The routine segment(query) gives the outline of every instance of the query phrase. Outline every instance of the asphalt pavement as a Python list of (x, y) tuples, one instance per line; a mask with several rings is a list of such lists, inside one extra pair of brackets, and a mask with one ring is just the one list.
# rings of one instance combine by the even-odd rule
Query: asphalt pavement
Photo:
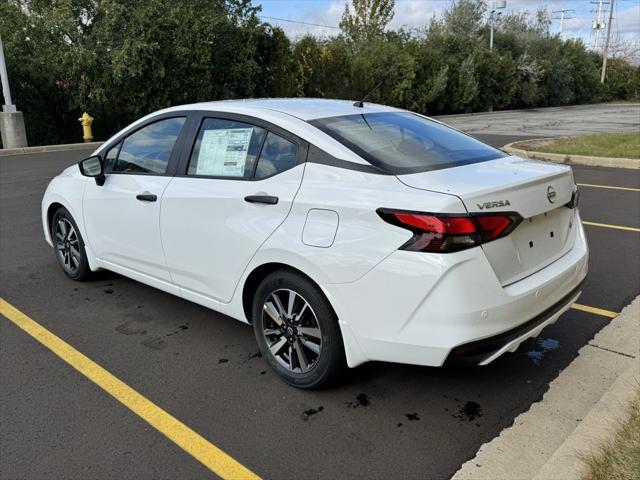
[[(458, 368), (430, 368), (372, 362), (351, 371), (339, 385), (325, 391), (309, 392), (289, 388), (273, 374), (258, 353), (251, 328), (225, 316), (107, 271), (85, 284), (68, 280), (60, 271), (51, 248), (43, 240), (39, 203), (50, 178), (91, 152), (80, 150), (0, 157), (0, 296), (263, 478), (282, 479), (305, 478), (447, 478), (545, 392), (549, 384), (574, 358), (578, 350), (610, 320), (607, 316), (571, 309), (538, 337), (486, 367)], [(0, 478), (138, 479), (165, 478), (212, 478), (213, 474), (172, 442), (4, 318), (0, 319)], [(586, 226), (591, 253), (590, 271), (580, 304), (618, 312), (639, 293), (640, 232)], [(583, 186), (581, 211), (584, 221), (640, 228), (640, 192)], [(585, 167), (573, 167), (577, 183), (640, 188), (640, 171)], [(512, 141), (513, 136), (476, 135), (497, 147)]]
[(529, 138), (536, 137), (548, 137), (578, 135), (606, 132), (637, 132), (640, 124), (640, 104), (636, 103), (581, 105), (488, 112), (470, 114), (439, 116), (438, 120), (475, 135), (479, 134), (488, 135), (517, 135)]

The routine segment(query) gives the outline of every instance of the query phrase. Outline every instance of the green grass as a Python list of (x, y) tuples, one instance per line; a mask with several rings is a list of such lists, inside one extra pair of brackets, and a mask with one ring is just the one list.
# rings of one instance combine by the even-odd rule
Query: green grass
[(629, 408), (629, 415), (626, 423), (622, 424), (615, 437), (601, 447), (599, 452), (583, 459), (587, 465), (587, 471), (584, 480), (628, 480), (640, 478), (640, 389)]
[(545, 152), (573, 155), (581, 155), (640, 159), (640, 132), (634, 133), (608, 133), (587, 135), (583, 136), (559, 139), (549, 143), (540, 142), (534, 150)]

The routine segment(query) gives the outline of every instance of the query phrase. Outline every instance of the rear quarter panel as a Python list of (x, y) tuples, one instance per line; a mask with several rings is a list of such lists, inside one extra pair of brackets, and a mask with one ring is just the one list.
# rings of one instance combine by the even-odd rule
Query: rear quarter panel
[[(385, 223), (376, 212), (379, 207), (433, 212), (466, 213), (463, 204), (456, 196), (413, 189), (403, 184), (394, 176), (380, 175), (313, 163), (307, 163), (301, 188), (296, 197), (289, 216), (265, 243), (252, 261), (253, 266), (272, 261), (279, 261), (300, 269), (320, 284), (355, 282), (397, 249), (411, 237), (411, 233), (407, 230)], [(303, 234), (309, 211), (315, 209), (335, 212), (338, 217), (338, 225), (334, 240), (329, 247), (308, 245), (303, 242)]]

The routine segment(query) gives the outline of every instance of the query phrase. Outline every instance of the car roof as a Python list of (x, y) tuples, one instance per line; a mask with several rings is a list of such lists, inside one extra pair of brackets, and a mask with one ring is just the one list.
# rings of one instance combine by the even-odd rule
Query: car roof
[(322, 99), (318, 98), (266, 98), (262, 99), (229, 100), (206, 102), (172, 107), (161, 112), (168, 112), (175, 110), (202, 110), (240, 112), (252, 113), (258, 110), (276, 111), (290, 115), (305, 121), (321, 118), (366, 113), (403, 111), (399, 109), (387, 106), (366, 102), (362, 108), (354, 106), (354, 101), (350, 100)]
[(231, 113), (260, 118), (273, 123), (314, 145), (321, 145), (324, 151), (340, 159), (362, 164), (369, 164), (351, 150), (315, 127), (307, 123), (307, 121), (322, 118), (366, 113), (389, 112), (403, 112), (404, 110), (377, 104), (365, 102), (363, 107), (355, 107), (352, 100), (341, 100), (310, 98), (266, 98), (262, 99), (230, 100), (206, 102), (174, 106), (148, 114), (120, 130), (94, 151), (94, 154), (99, 154), (112, 146), (112, 140), (127, 135), (141, 124), (163, 115), (175, 112), (196, 111)]

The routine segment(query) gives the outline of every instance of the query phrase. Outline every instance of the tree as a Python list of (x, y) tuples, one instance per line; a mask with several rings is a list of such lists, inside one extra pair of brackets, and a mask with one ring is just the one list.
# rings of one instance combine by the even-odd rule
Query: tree
[(445, 30), (449, 33), (456, 36), (468, 36), (477, 33), (482, 27), (484, 23), (483, 19), (486, 9), (485, 1), (480, 0), (455, 0), (451, 6), (444, 11), (442, 24)]
[(394, 8), (393, 0), (352, 0), (342, 17), (342, 34), (331, 38), (304, 37), (292, 42), (280, 28), (261, 21), (251, 0), (0, 0), (0, 28), (15, 101), (24, 114), (30, 144), (78, 142), (82, 135), (77, 119), (85, 109), (95, 117), (94, 135), (101, 140), (142, 115), (164, 107), (208, 100), (271, 96), (304, 96), (359, 99), (376, 87), (368, 100), (431, 114), (638, 98), (640, 94), (640, 69), (621, 58), (611, 61), (604, 87), (599, 83), (601, 56), (588, 50), (581, 41), (566, 40), (550, 34), (548, 11), (506, 14), (496, 27), (494, 50), (488, 49), (485, 3), (480, 0), (455, 0), (439, 20), (434, 18), (423, 31), (388, 30)]
[(394, 14), (394, 10), (395, 0), (351, 0), (353, 10), (353, 14), (349, 8), (349, 4), (345, 2), (345, 8), (339, 26), (347, 37), (353, 40), (368, 39), (381, 34), (392, 19)]
[(459, 70), (457, 81), (454, 87), (455, 94), (453, 104), (451, 105), (454, 111), (462, 110), (465, 112), (474, 101), (478, 92), (478, 81), (476, 80), (475, 67), (473, 56), (469, 55), (462, 63)]

